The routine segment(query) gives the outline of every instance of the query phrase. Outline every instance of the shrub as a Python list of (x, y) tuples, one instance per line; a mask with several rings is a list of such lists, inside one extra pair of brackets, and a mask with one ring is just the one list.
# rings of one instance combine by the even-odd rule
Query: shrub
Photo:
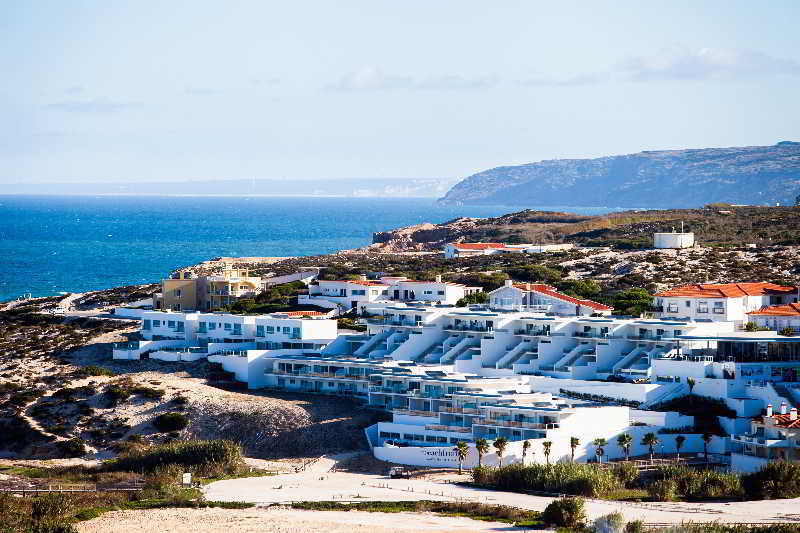
[(58, 442), (57, 445), (59, 451), (63, 457), (80, 457), (86, 454), (87, 452), (84, 441), (78, 437), (63, 441)]
[(113, 376), (116, 374), (114, 372), (108, 369), (95, 365), (90, 365), (85, 367), (81, 368), (77, 371), (78, 374), (86, 377), (93, 376)]
[(542, 520), (547, 524), (558, 527), (562, 527), (574, 529), (583, 528), (585, 525), (586, 519), (585, 502), (583, 498), (577, 497), (565, 497), (555, 500), (549, 503), (542, 514)]
[(645, 531), (644, 523), (640, 520), (636, 520), (627, 523), (624, 532), (627, 533), (644, 533)]
[(744, 475), (741, 480), (744, 492), (749, 499), (769, 499), (792, 498), (800, 497), (800, 463), (783, 461), (775, 461), (768, 463), (756, 472)]
[(175, 412), (170, 412), (159, 415), (153, 419), (152, 424), (158, 431), (163, 433), (182, 430), (187, 427), (189, 423), (189, 419), (186, 415)]
[(616, 463), (613, 469), (614, 475), (619, 482), (621, 484), (627, 488), (630, 488), (639, 477), (639, 473), (632, 463), (626, 462)]
[(60, 520), (70, 512), (72, 505), (69, 497), (63, 493), (47, 493), (34, 498), (31, 504), (31, 518), (36, 523), (51, 523)]
[(206, 441), (175, 442), (138, 450), (134, 450), (106, 463), (106, 470), (111, 471), (122, 471), (152, 473), (168, 465), (176, 465), (199, 476), (212, 477), (238, 473), (243, 468), (242, 451), (240, 446), (230, 441), (224, 440), (210, 440)]
[(647, 491), (650, 498), (656, 501), (665, 502), (674, 501), (677, 497), (677, 486), (676, 482), (670, 479), (660, 480), (654, 481), (647, 486)]
[(595, 533), (623, 533), (626, 523), (623, 515), (619, 512), (614, 512), (596, 519), (593, 526)]
[(743, 493), (739, 475), (722, 473), (710, 470), (696, 470), (683, 466), (666, 466), (658, 469), (655, 474), (655, 478), (660, 481), (667, 480), (675, 482), (676, 494), (690, 500), (700, 500), (726, 498), (736, 498), (741, 497)]
[(539, 491), (563, 493), (591, 497), (601, 496), (621, 487), (620, 483), (612, 470), (596, 468), (592, 465), (573, 463), (559, 463), (548, 465), (535, 464), (524, 466), (517, 463), (499, 468), (484, 467), (472, 469), (473, 481), (477, 484), (500, 490), (523, 491)]

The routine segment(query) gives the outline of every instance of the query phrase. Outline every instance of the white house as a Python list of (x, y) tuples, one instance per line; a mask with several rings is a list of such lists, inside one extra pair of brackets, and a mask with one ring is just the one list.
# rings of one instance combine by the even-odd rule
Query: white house
[(771, 460), (777, 460), (800, 461), (800, 422), (797, 408), (793, 407), (789, 409), (787, 404), (783, 403), (780, 407), (780, 413), (773, 412), (773, 405), (768, 405), (766, 415), (754, 418), (751, 423), (750, 431), (744, 434), (735, 434), (730, 436), (734, 447), (731, 456), (731, 465), (733, 470), (743, 472), (751, 472), (757, 470)]
[(453, 305), (464, 296), (482, 291), (481, 287), (470, 287), (462, 284), (442, 281), (441, 276), (437, 276), (434, 281), (420, 281), (398, 276), (384, 276), (377, 280), (368, 280), (364, 276), (358, 280), (321, 280), (309, 286), (309, 294), (298, 296), (298, 303), (317, 305), (330, 308), (355, 309), (361, 314), (378, 301), (388, 304), (395, 302), (419, 302), (435, 304)]
[(503, 253), (541, 253), (565, 250), (574, 248), (574, 244), (565, 243), (555, 244), (517, 244), (495, 243), (470, 243), (457, 242), (445, 244), (444, 253), (445, 258), (460, 258)]
[(759, 282), (753, 283), (706, 284), (688, 285), (671, 289), (655, 294), (654, 305), (657, 315), (663, 318), (674, 317), (687, 317), (695, 319), (707, 319), (717, 321), (729, 321), (741, 325), (747, 321), (747, 313), (772, 305), (796, 302), (798, 298), (798, 288), (783, 286), (771, 283)]
[(754, 322), (758, 327), (766, 327), (772, 330), (779, 331), (790, 327), (795, 335), (800, 334), (800, 303), (793, 302), (781, 305), (771, 306), (747, 313), (750, 322)]
[(589, 300), (572, 297), (559, 292), (556, 288), (543, 284), (521, 283), (514, 283), (510, 280), (506, 280), (505, 285), (489, 293), (489, 304), (491, 308), (501, 310), (550, 312), (560, 315), (582, 315), (597, 314), (608, 315), (614, 308), (612, 307)]

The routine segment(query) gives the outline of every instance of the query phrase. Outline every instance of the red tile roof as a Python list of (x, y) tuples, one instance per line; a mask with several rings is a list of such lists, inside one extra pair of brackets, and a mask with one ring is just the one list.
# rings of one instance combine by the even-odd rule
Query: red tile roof
[(506, 244), (502, 243), (451, 243), (456, 249), (473, 250), (499, 249), (506, 248)]
[[(783, 428), (800, 428), (800, 419), (790, 420), (790, 414), (774, 414), (772, 418), (774, 422), (774, 425)], [(757, 417), (753, 420), (759, 424), (765, 424), (766, 417)]]
[(319, 311), (287, 311), (289, 312), (279, 313), (280, 314), (285, 314), (290, 317), (307, 316), (322, 316), (327, 314)]
[(390, 285), (382, 281), (362, 280), (319, 280), (319, 283), (325, 283), (323, 282), (332, 283), (344, 283), (361, 285), (366, 286), (388, 286)]
[(667, 290), (656, 294), (655, 296), (662, 297), (691, 297), (714, 298), (733, 298), (745, 296), (757, 296), (771, 294), (784, 294), (797, 292), (797, 288), (793, 287), (781, 286), (776, 284), (764, 282), (759, 282), (755, 283), (706, 284), (688, 285)]
[(556, 288), (545, 284), (528, 284), (516, 283), (512, 285), (520, 290), (529, 291), (534, 291), (554, 298), (566, 302), (584, 306), (599, 311), (610, 311), (614, 308), (591, 300), (581, 299), (569, 296), (559, 292)]
[(788, 304), (771, 306), (746, 313), (749, 315), (772, 316), (800, 316), (800, 303), (790, 303)]

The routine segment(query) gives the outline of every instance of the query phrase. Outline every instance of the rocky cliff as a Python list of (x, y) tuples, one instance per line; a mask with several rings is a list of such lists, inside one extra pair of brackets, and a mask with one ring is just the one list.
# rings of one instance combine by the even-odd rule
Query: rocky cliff
[(593, 159), (547, 160), (518, 166), (498, 167), (469, 176), (454, 186), (440, 201), (450, 203), (542, 206), (594, 206), (662, 208), (696, 207), (713, 202), (756, 205), (794, 204), (800, 192), (800, 143), (785, 141), (772, 146), (764, 146), (653, 151)]

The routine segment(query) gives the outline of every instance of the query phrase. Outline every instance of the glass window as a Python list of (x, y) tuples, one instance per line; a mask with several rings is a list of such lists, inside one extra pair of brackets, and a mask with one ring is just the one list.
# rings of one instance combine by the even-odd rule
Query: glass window
[(266, 326), (266, 332), (270, 334), (274, 333), (275, 331), (275, 327), (273, 326)]
[(159, 320), (153, 320), (152, 325), (153, 323), (153, 327), (160, 327), (161, 323), (161, 321)]
[(210, 322), (208, 325), (208, 329), (211, 330), (215, 330), (217, 325), (213, 322)]
[(441, 295), (445, 295), (445, 291), (444, 290), (440, 290), (436, 292), (438, 293), (436, 294)]
[(143, 323), (143, 330), (150, 330), (151, 328), (151, 320), (144, 320)]
[(175, 322), (174, 320), (169, 320), (168, 323), (168, 327), (171, 328), (175, 328), (176, 323)]
[(264, 332), (264, 326), (262, 325), (257, 325), (256, 328), (256, 336), (259, 337), (264, 337), (265, 333)]
[(232, 329), (232, 324), (230, 323), (224, 323), (224, 330), (229, 331)]

